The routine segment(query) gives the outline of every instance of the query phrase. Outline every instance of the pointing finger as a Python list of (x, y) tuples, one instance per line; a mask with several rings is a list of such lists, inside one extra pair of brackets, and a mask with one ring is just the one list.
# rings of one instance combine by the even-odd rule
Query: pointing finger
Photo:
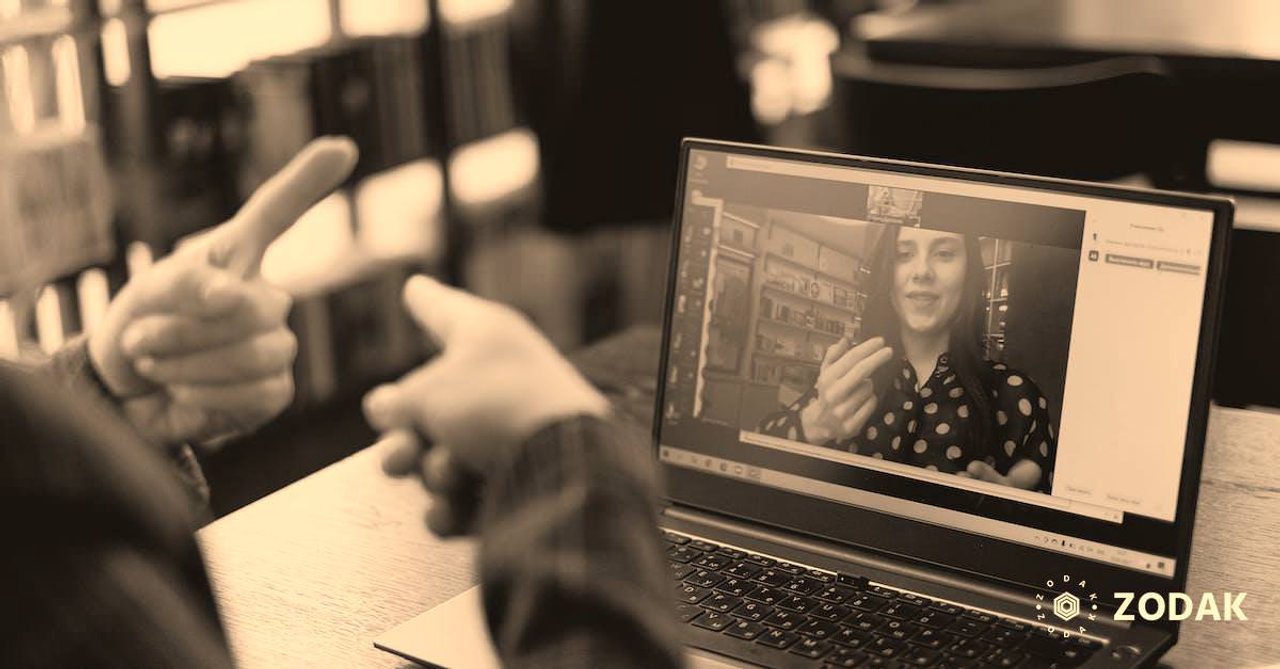
[(443, 346), (447, 347), (450, 340), (462, 326), (483, 313), (490, 303), (461, 290), (447, 286), (425, 275), (415, 275), (406, 282), (403, 297), (406, 308), (417, 323)]
[(358, 149), (351, 139), (344, 137), (325, 137), (312, 141), (280, 171), (255, 191), (248, 201), (232, 219), (209, 235), (208, 259), (211, 264), (228, 269), (240, 277), (252, 277), (258, 274), (262, 257), (268, 245), (282, 234), (313, 205), (339, 186), (350, 174), (358, 159)]

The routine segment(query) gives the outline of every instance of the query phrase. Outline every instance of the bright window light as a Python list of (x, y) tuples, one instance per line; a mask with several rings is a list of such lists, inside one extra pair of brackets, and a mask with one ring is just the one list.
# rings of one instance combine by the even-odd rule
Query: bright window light
[(427, 0), (340, 0), (340, 19), (342, 32), (350, 36), (370, 36), (419, 33), (425, 30), (429, 22), (429, 10)]
[(46, 285), (40, 292), (36, 302), (36, 319), (37, 337), (40, 348), (45, 353), (51, 355), (63, 346), (65, 339), (64, 325), (62, 318), (60, 297), (55, 287)]
[(379, 259), (406, 258), (434, 259), (440, 252), (440, 219), (443, 190), (442, 174), (438, 163), (428, 160), (418, 160), (370, 177), (361, 183), (355, 193), (357, 217), (357, 238), (360, 245), (371, 257)]
[(127, 83), (131, 74), (126, 27), (121, 19), (110, 19), (103, 25), (101, 41), (105, 79), (110, 86), (119, 87)]
[(513, 0), (440, 0), (440, 9), (441, 19), (445, 22), (455, 26), (471, 24), (504, 14), (510, 10), (513, 4)]
[(1208, 150), (1206, 170), (1211, 183), (1221, 187), (1274, 192), (1280, 192), (1280, 145), (1220, 139), (1211, 142)]
[(107, 309), (110, 299), (108, 278), (105, 271), (100, 268), (90, 268), (81, 273), (77, 281), (77, 293), (83, 332), (89, 332), (100, 323)]
[(15, 360), (19, 358), (20, 350), (16, 319), (9, 301), (0, 299), (0, 359)]
[(354, 244), (349, 197), (343, 191), (330, 195), (313, 206), (288, 230), (269, 246), (262, 261), (262, 275), (265, 280), (280, 287), (306, 283), (333, 272), (354, 249)]
[(450, 158), (448, 167), (453, 194), (459, 204), (475, 206), (493, 202), (517, 192), (533, 183), (539, 168), (538, 147), (536, 137), (527, 129), (515, 129), (493, 137), (477, 141), (462, 147)]
[(154, 18), (148, 29), (152, 72), (158, 78), (184, 76), (221, 78), (230, 76), (256, 60), (295, 52), (319, 46), (327, 42), (332, 34), (327, 0), (237, 0), (230, 2), (204, 5), (160, 15)]
[(80, 66), (77, 46), (72, 35), (62, 35), (54, 41), (52, 49), (55, 66), (59, 118), (64, 130), (72, 134), (77, 134), (83, 130), (86, 124), (80, 73)]
[(27, 49), (21, 45), (15, 45), (5, 50), (0, 57), (0, 63), (3, 67), (4, 81), (4, 90), (10, 109), (10, 117), (16, 131), (20, 134), (30, 134), (35, 128), (35, 109), (31, 86), (31, 77)]

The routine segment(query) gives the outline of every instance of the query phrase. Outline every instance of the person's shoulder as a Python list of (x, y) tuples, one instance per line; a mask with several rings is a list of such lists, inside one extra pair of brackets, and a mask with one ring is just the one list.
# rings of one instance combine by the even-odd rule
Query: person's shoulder
[(1024, 397), (1029, 397), (1036, 399), (1043, 397), (1043, 394), (1033, 379), (1027, 374), (1002, 362), (987, 360), (986, 364), (989, 370), (992, 383), (992, 391), (1001, 397), (1016, 399)]

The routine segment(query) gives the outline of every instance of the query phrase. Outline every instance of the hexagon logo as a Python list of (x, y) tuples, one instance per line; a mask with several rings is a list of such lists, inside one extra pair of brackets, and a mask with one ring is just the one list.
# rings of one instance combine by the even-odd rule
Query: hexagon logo
[(1069, 621), (1076, 617), (1080, 612), (1080, 599), (1070, 592), (1059, 594), (1053, 601), (1053, 610), (1056, 616), (1065, 621)]

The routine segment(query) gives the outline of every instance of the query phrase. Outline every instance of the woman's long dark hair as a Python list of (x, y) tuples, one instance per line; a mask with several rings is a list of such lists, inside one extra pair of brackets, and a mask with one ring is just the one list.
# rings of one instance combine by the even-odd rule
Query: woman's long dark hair
[[(965, 273), (959, 305), (950, 329), (948, 354), (951, 368), (966, 391), (971, 405), (971, 419), (967, 421), (968, 452), (980, 458), (988, 454), (994, 429), (991, 399), (992, 373), (985, 360), (983, 292), (986, 274), (978, 238), (962, 234), (966, 254)], [(861, 340), (877, 336), (883, 337), (887, 345), (893, 347), (896, 357), (903, 354), (900, 319), (891, 304), (896, 274), (896, 262), (899, 225), (888, 225), (882, 232), (872, 254), (870, 269), (870, 288), (862, 317)], [(883, 398), (893, 380), (894, 369), (882, 368), (872, 380), (879, 398)]]

